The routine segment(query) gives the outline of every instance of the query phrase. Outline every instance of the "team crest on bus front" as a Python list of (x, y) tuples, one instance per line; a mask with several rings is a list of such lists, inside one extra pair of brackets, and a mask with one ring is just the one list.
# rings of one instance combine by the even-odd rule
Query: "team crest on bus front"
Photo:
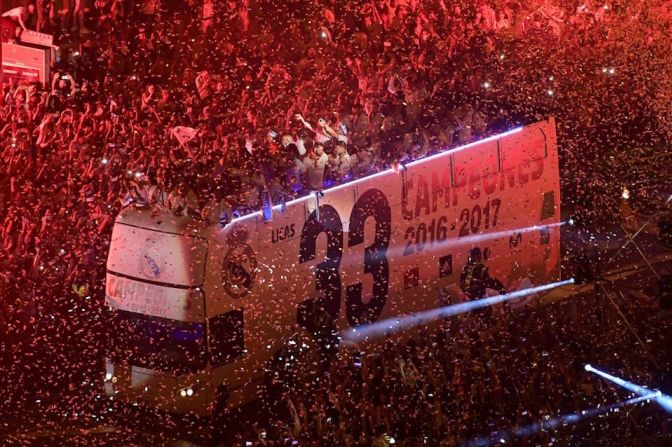
[(142, 274), (149, 279), (157, 279), (161, 276), (163, 268), (164, 260), (163, 260), (159, 250), (154, 245), (154, 240), (148, 240), (147, 246), (140, 258), (139, 266)]
[(222, 278), (224, 290), (233, 298), (240, 298), (249, 293), (253, 286), (255, 281), (258, 266), (256, 256), (252, 248), (247, 244), (248, 234), (247, 230), (243, 227), (234, 227), (226, 238), (229, 245), (229, 249), (225, 255), (222, 267)]

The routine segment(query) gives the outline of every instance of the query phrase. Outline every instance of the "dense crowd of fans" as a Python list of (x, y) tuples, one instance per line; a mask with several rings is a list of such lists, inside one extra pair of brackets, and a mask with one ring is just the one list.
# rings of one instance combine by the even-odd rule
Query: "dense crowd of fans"
[[(17, 12), (27, 27), (54, 34), (61, 51), (47, 86), (13, 81), (4, 84), (0, 115), (0, 242), (4, 256), (0, 260), (0, 329), (0, 336), (31, 330), (41, 306), (56, 315), (79, 314), (84, 333), (99, 333), (103, 323), (93, 317), (102, 298), (105, 260), (112, 222), (120, 207), (133, 204), (218, 222), (259, 208), (266, 193), (274, 203), (358, 177), (551, 113), (566, 114), (559, 132), (568, 138), (563, 163), (575, 167), (595, 154), (587, 155), (580, 136), (604, 130), (609, 112), (587, 98), (596, 87), (569, 86), (563, 105), (553, 102), (560, 95), (556, 75), (578, 84), (602, 62), (629, 22), (639, 29), (638, 38), (653, 57), (661, 50), (660, 24), (669, 13), (663, 3), (557, 2), (549, 1), (452, 4), (444, 1), (222, 1), (39, 1), (35, 9)], [(330, 393), (315, 393), (316, 399), (295, 398), (302, 415), (332, 412), (339, 423), (301, 421), (303, 428), (322, 437), (336, 436), (331, 427), (347, 426), (352, 441), (404, 429), (397, 437), (429, 436), (447, 423), (450, 414), (489, 414), (479, 395), (476, 377), (488, 380), (505, 394), (512, 386), (503, 374), (486, 375), (493, 358), (481, 342), (478, 355), (456, 352), (428, 352), (431, 347), (411, 345), (397, 355), (391, 351), (357, 371), (335, 371)], [(667, 131), (650, 108), (636, 131), (647, 138), (658, 124), (663, 136)], [(631, 91), (621, 113), (626, 124), (643, 110)], [(370, 392), (371, 405), (354, 412), (344, 403)], [(484, 422), (465, 419), (459, 423), (475, 435)], [(591, 178), (592, 168), (582, 164), (573, 181)], [(424, 412), (399, 411), (417, 401), (428, 403)], [(541, 55), (557, 57), (555, 75)], [(649, 68), (618, 66), (617, 71), (656, 70), (653, 62)], [(395, 404), (393, 413), (386, 406), (401, 394), (409, 400)], [(476, 400), (453, 402), (458, 392), (472, 396)], [(592, 57), (596, 67), (573, 67)], [(651, 93), (664, 112), (664, 97)], [(638, 73), (627, 79), (651, 82)], [(613, 67), (597, 76), (616, 75)], [(501, 399), (503, 405), (516, 405), (516, 400)], [(49, 324), (68, 326), (57, 318)], [(512, 69), (518, 63), (528, 74)]]
[[(621, 392), (584, 371), (584, 364), (596, 358), (608, 359), (608, 368), (637, 373), (639, 381), (661, 383), (660, 378), (647, 375), (652, 359), (633, 339), (625, 326), (615, 329), (611, 306), (590, 297), (558, 305), (531, 308), (505, 317), (500, 314), (496, 325), (469, 315), (443, 322), (438, 329), (417, 331), (403, 343), (392, 341), (360, 357), (358, 351), (346, 351), (333, 360), (327, 374), (317, 369), (307, 373), (300, 387), (286, 391), (273, 408), (271, 423), (227, 433), (234, 445), (275, 446), (295, 445), (384, 446), (395, 444), (400, 446), (511, 445), (575, 445), (590, 439), (590, 445), (632, 445), (639, 429), (669, 433), (670, 421), (631, 408), (632, 425), (601, 419), (596, 429), (589, 419), (561, 433), (533, 426), (552, 418), (624, 400)], [(661, 330), (650, 330), (649, 334), (659, 343), (668, 338)], [(648, 438), (645, 445), (665, 445), (662, 439)], [(237, 424), (229, 422), (228, 430)]]

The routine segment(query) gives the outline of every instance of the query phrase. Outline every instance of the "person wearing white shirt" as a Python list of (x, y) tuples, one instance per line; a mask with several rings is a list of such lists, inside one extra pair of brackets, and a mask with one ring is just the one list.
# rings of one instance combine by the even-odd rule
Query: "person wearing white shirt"
[(20, 25), (23, 30), (28, 30), (25, 23), (35, 11), (35, 4), (30, 4), (26, 7), (20, 6), (9, 10), (3, 13), (2, 16), (4, 18), (10, 19)]
[(328, 162), (328, 156), (324, 152), (324, 146), (320, 143), (316, 143), (313, 151), (310, 152), (308, 156), (304, 158), (302, 166), (302, 173), (305, 174), (305, 179), (308, 189), (315, 191), (320, 191), (323, 187), (325, 169)]
[(291, 144), (295, 144), (298, 151), (298, 156), (303, 157), (306, 153), (305, 142), (303, 138), (299, 138), (295, 140), (290, 134), (284, 134), (281, 139), (282, 146), (286, 148)]
[(351, 157), (348, 153), (344, 142), (338, 142), (336, 146), (336, 152), (335, 156), (332, 161), (332, 169), (336, 174), (338, 182), (348, 181), (352, 176), (352, 162)]

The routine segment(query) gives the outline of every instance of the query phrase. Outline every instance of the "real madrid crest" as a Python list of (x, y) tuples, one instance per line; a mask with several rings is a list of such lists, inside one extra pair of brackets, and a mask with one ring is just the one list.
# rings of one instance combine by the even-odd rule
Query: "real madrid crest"
[(229, 248), (224, 258), (222, 266), (222, 278), (224, 290), (233, 298), (240, 298), (249, 293), (253, 286), (255, 281), (257, 270), (257, 263), (256, 256), (253, 250), (247, 243), (249, 233), (243, 226), (234, 226), (227, 237), (227, 241)]
[(148, 239), (145, 247), (140, 257), (139, 264), (139, 269), (142, 274), (149, 279), (155, 280), (159, 278), (164, 270), (165, 262), (162, 257), (159, 249), (155, 247), (156, 241), (153, 239)]

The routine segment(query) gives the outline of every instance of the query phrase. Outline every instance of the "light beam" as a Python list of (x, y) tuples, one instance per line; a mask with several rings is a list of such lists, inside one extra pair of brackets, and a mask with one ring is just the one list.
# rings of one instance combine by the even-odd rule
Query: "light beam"
[[(464, 246), (471, 247), (501, 238), (507, 238), (519, 234), (523, 234), (543, 230), (549, 230), (566, 224), (569, 222), (564, 221), (543, 225), (536, 225), (532, 226), (472, 235), (458, 238), (458, 237), (449, 238), (443, 241), (436, 241), (426, 246), (423, 252), (436, 252), (441, 251), (458, 246)], [(392, 259), (403, 256), (407, 248), (404, 244), (392, 247), (388, 249), (387, 254), (388, 259)], [(350, 253), (342, 256), (342, 262), (345, 264), (352, 261), (361, 259), (361, 253)], [(464, 250), (468, 252), (468, 248)]]
[(645, 395), (618, 402), (608, 406), (594, 408), (571, 414), (563, 415), (509, 430), (494, 432), (489, 435), (467, 441), (463, 446), (470, 447), (481, 447), (496, 444), (504, 444), (514, 438), (524, 438), (543, 431), (553, 430), (559, 427), (578, 423), (579, 421), (612, 411), (616, 411), (620, 408), (625, 406), (637, 404), (645, 401), (654, 400), (660, 395), (660, 392), (652, 392)]
[(598, 375), (622, 387), (641, 396), (652, 394), (656, 394), (655, 401), (669, 413), (672, 413), (672, 397), (666, 395), (659, 391), (653, 391), (647, 388), (622, 379), (607, 373), (596, 368), (589, 364), (585, 364), (584, 369), (587, 371)]
[[(559, 227), (567, 223), (564, 221), (542, 225), (537, 225), (526, 227), (487, 233), (477, 234), (459, 238), (455, 237), (439, 242), (435, 242), (429, 247), (429, 251), (437, 251), (456, 246), (472, 245), (473, 246), (485, 242), (505, 237), (510, 237), (519, 234), (527, 233)], [(388, 251), (388, 255), (391, 259), (396, 256), (401, 256), (406, 248), (404, 245), (394, 248)]]
[(439, 319), (469, 312), (478, 309), (530, 295), (573, 283), (574, 279), (569, 279), (516, 291), (491, 297), (461, 303), (403, 316), (388, 319), (346, 330), (341, 332), (341, 338), (346, 340), (355, 342), (393, 333)]

